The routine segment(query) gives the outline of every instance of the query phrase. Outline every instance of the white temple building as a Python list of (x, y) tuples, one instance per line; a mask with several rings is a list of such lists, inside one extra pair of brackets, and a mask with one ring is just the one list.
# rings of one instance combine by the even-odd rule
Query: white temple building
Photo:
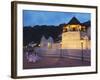
[(40, 43), (40, 48), (49, 49), (56, 49), (60, 48), (60, 43), (54, 43), (54, 41), (52, 37), (51, 36), (47, 39), (46, 40), (45, 36), (42, 36)]

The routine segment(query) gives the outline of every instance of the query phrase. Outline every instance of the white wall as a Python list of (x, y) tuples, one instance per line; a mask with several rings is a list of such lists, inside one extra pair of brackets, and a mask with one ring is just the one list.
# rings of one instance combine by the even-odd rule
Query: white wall
[[(11, 79), (10, 76), (10, 72), (11, 68), (10, 70), (11, 66), (10, 66), (11, 64), (11, 47), (10, 49), (11, 45), (11, 13), (10, 9), (11, 11), (10, 5), (11, 7), (11, 0), (0, 0), (0, 80), (13, 80), (15, 79)], [(84, 80), (100, 80), (100, 73), (98, 74), (82, 75), (65, 76), (59, 77), (52, 77), (38, 78), (34, 78), (34, 79), (35, 80), (56, 80), (54, 79), (59, 80), (81, 80), (79, 79)], [(88, 5), (100, 5), (100, 0), (29, 0), (32, 1), (36, 1), (40, 2), (38, 1), (42, 2), (44, 1), (46, 2), (57, 3), (72, 4)], [(98, 29), (98, 34), (100, 34), (100, 26)], [(33, 80), (33, 79), (26, 79), (27, 80)], [(98, 38), (99, 40), (97, 41), (100, 41), (100, 37)], [(100, 68), (100, 63), (98, 64), (99, 66)], [(26, 1), (30, 1), (28, 0), (23, 0)], [(99, 17), (99, 21), (100, 23), (100, 19)], [(99, 56), (97, 56), (100, 57), (100, 55), (99, 53)], [(100, 42), (98, 43), (99, 45), (100, 43)], [(100, 60), (100, 58), (99, 58), (99, 62)], [(100, 49), (99, 51), (98, 54), (100, 51)], [(100, 10), (100, 8), (98, 9)], [(100, 11), (99, 12), (100, 15)], [(22, 80), (24, 80), (23, 78)], [(99, 70), (100, 72), (100, 69)]]

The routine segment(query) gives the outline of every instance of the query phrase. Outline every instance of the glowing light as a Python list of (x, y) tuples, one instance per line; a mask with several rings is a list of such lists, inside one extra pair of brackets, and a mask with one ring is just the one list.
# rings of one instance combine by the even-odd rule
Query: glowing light
[(48, 41), (48, 48), (51, 48), (51, 45)]

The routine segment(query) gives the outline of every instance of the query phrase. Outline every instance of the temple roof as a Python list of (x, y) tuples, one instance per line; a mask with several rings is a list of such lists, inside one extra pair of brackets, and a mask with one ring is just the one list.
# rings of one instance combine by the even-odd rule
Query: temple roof
[(80, 24), (80, 21), (75, 17), (74, 17), (67, 23), (70, 24)]

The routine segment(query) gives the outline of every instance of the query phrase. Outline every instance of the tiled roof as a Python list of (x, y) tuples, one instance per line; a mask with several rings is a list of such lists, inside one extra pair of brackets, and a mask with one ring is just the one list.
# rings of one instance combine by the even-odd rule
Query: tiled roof
[(70, 24), (80, 24), (80, 21), (75, 17), (74, 17), (67, 23)]

